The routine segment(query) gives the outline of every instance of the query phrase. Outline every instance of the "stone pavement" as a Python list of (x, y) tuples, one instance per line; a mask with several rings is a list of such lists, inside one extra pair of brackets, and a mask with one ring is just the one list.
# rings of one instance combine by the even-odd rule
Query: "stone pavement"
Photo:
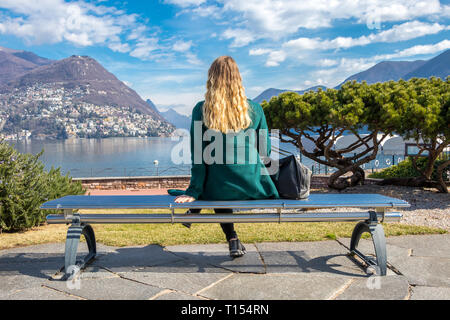
[[(164, 247), (156, 245), (118, 248), (98, 245), (98, 258), (82, 272), (79, 278), (72, 282), (62, 281), (60, 271), (63, 265), (64, 243), (48, 244), (0, 251), (0, 299), (151, 299), (155, 300), (196, 299), (280, 299), (284, 300), (319, 299), (450, 299), (450, 235), (391, 237), (387, 239), (389, 268), (387, 277), (377, 277), (366, 273), (364, 268), (348, 255), (349, 238), (335, 241), (291, 243), (266, 243), (246, 244), (248, 252), (244, 257), (232, 261), (228, 256), (228, 249), (225, 244), (168, 246)], [(367, 253), (373, 249), (369, 240), (361, 240), (360, 249)], [(85, 244), (81, 243), (79, 251), (86, 252)]]

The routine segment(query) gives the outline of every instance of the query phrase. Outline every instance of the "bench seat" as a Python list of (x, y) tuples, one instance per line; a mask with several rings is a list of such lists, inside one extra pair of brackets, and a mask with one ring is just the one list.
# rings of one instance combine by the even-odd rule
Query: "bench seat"
[[(311, 194), (309, 198), (305, 200), (273, 199), (232, 201), (197, 201), (179, 204), (174, 202), (175, 196), (161, 195), (143, 196), (139, 195), (109, 196), (68, 196), (44, 203), (40, 208), (46, 210), (61, 210), (64, 214), (49, 214), (46, 221), (50, 224), (70, 224), (66, 240), (65, 262), (66, 278), (74, 277), (74, 271), (82, 268), (96, 256), (96, 248), (95, 235), (91, 224), (101, 224), (182, 223), (257, 223), (272, 222), (276, 223), (293, 222), (358, 221), (352, 236), (350, 250), (352, 254), (361, 258), (368, 267), (373, 267), (374, 271), (381, 275), (386, 275), (387, 267), (386, 245), (384, 231), (381, 222), (401, 221), (402, 213), (392, 212), (393, 208), (405, 208), (410, 206), (406, 201), (377, 194)], [(152, 209), (169, 211), (169, 213), (139, 214), (110, 213), (106, 214), (81, 214), (77, 211), (84, 209), (108, 209), (112, 210), (135, 209)], [(357, 249), (361, 235), (366, 232), (371, 234), (376, 254), (376, 258), (366, 256)], [(202, 209), (229, 208), (239, 212), (231, 214), (175, 214), (176, 209)], [(85, 236), (90, 253), (81, 261), (76, 261), (78, 245), (81, 235)], [(365, 211), (351, 212), (339, 211), (313, 212), (318, 209), (331, 209), (333, 208), (359, 208)], [(253, 213), (245, 212), (253, 209), (265, 211)]]

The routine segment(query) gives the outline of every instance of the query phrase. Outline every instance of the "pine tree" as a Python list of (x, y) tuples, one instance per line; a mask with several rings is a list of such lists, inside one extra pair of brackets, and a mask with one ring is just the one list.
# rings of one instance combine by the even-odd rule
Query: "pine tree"
[(52, 168), (49, 172), (46, 172), (43, 164), (39, 160), (43, 152), (36, 155), (26, 154), (21, 154), (7, 143), (0, 141), (0, 231), (11, 232), (21, 231), (44, 223), (47, 212), (39, 209), (44, 202), (67, 195), (74, 194), (84, 194), (85, 190), (84, 191), (80, 183), (74, 183), (69, 176), (62, 176), (59, 169)]

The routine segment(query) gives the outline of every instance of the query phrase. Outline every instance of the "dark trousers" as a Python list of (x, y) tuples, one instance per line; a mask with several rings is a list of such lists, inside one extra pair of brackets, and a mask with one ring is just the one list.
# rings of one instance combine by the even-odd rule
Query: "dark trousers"
[[(233, 223), (222, 223), (220, 224), (224, 233), (226, 237), (227, 241), (231, 240), (229, 239), (237, 238), (237, 233), (235, 232), (234, 225)], [(214, 212), (218, 214), (232, 214), (234, 210), (230, 209), (216, 208), (215, 207)], [(201, 209), (190, 209), (190, 212), (196, 214), (200, 213)]]

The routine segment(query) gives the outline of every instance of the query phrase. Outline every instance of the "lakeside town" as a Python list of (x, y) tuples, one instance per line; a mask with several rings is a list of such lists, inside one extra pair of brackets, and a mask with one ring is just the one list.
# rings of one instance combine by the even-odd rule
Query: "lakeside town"
[[(77, 85), (73, 88), (68, 89), (55, 83), (41, 84), (37, 83), (22, 90), (17, 89), (7, 94), (0, 94), (0, 138), (5, 140), (36, 139), (42, 139), (93, 138), (167, 136), (171, 132), (171, 128), (163, 126), (161, 121), (130, 107), (122, 106), (98, 105), (79, 101), (82, 97), (91, 93), (89, 84), (83, 85)], [(45, 125), (57, 130), (48, 133), (45, 129)], [(107, 92), (97, 91), (97, 95), (106, 95)]]

